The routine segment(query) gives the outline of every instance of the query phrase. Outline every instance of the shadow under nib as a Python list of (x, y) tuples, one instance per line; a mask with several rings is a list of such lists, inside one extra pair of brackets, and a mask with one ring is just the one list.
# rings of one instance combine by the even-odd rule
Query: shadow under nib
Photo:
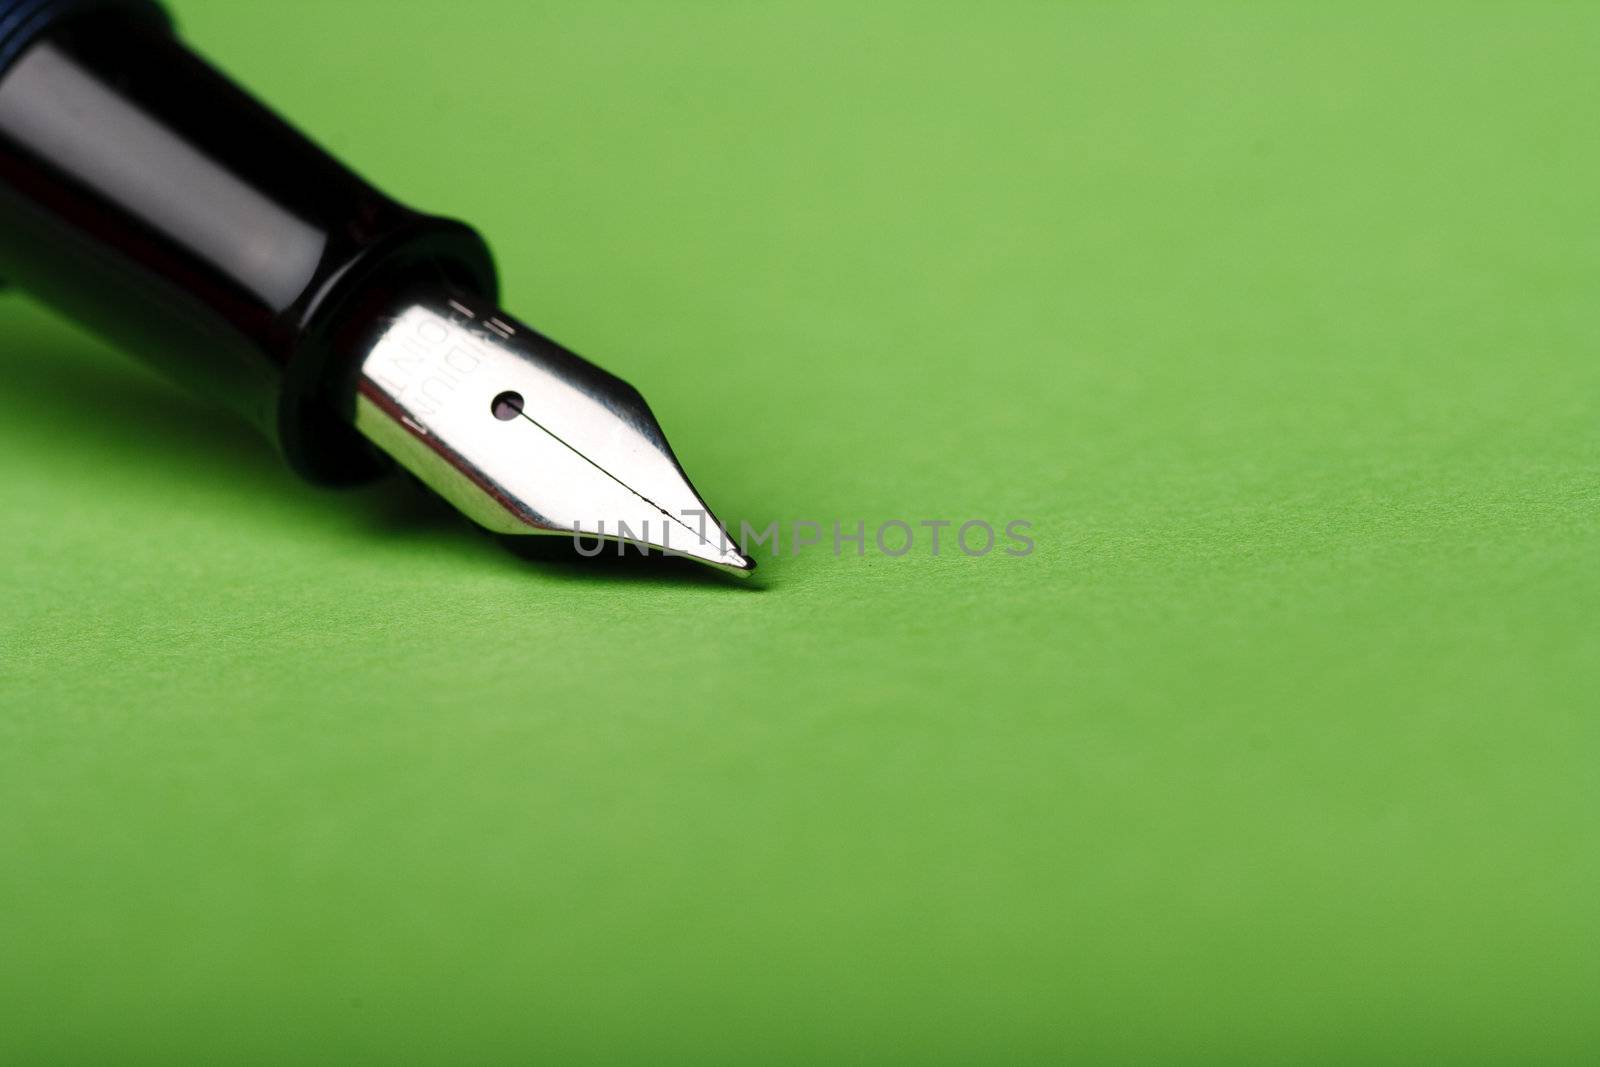
[(636, 543), (744, 576), (755, 569), (694, 489), (639, 391), (488, 305), (458, 294), (411, 294), (377, 325), (360, 366), (354, 425), (370, 440), (473, 520), (496, 533), (557, 535), (580, 539), (580, 550), (591, 554), (596, 539)]

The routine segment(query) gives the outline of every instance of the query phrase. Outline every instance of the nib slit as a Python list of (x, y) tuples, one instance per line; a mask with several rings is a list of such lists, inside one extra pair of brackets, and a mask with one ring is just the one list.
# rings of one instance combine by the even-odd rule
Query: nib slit
[(709, 545), (713, 542), (708, 540), (657, 503), (638, 491), (577, 448), (524, 411), (518, 413), (527, 421), (620, 486), (673, 522), (687, 531), (703, 544)]

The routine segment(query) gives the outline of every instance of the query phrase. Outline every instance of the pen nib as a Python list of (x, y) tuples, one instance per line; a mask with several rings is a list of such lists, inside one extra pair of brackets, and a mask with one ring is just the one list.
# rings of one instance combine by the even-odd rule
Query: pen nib
[(480, 525), (499, 533), (562, 535), (574, 538), (581, 553), (596, 556), (607, 542), (625, 542), (692, 558), (738, 575), (755, 568), (692, 487), (643, 397), (632, 387), (493, 308), (458, 294), (411, 296), (380, 324), (360, 366), (354, 424), (364, 435)]

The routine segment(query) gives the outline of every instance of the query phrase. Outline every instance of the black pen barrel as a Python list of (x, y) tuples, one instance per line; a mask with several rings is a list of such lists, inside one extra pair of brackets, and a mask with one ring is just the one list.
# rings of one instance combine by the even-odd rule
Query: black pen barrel
[(158, 8), (143, 0), (0, 0), (0, 277), (96, 330), (198, 392), (239, 412), (267, 433), (299, 472), (317, 481), (349, 481), (377, 467), (371, 451), (347, 425), (350, 369), (341, 345), (395, 290), (431, 279), (493, 301), (497, 295), (493, 262), (481, 238), (463, 224), (412, 211), (381, 194), (185, 47)]

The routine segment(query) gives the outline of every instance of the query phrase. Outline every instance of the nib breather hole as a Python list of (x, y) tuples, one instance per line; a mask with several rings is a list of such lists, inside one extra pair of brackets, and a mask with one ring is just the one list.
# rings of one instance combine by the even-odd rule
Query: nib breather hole
[(495, 397), (491, 406), (491, 411), (496, 418), (502, 421), (509, 421), (516, 418), (522, 413), (524, 405), (523, 397), (515, 391), (505, 391)]

